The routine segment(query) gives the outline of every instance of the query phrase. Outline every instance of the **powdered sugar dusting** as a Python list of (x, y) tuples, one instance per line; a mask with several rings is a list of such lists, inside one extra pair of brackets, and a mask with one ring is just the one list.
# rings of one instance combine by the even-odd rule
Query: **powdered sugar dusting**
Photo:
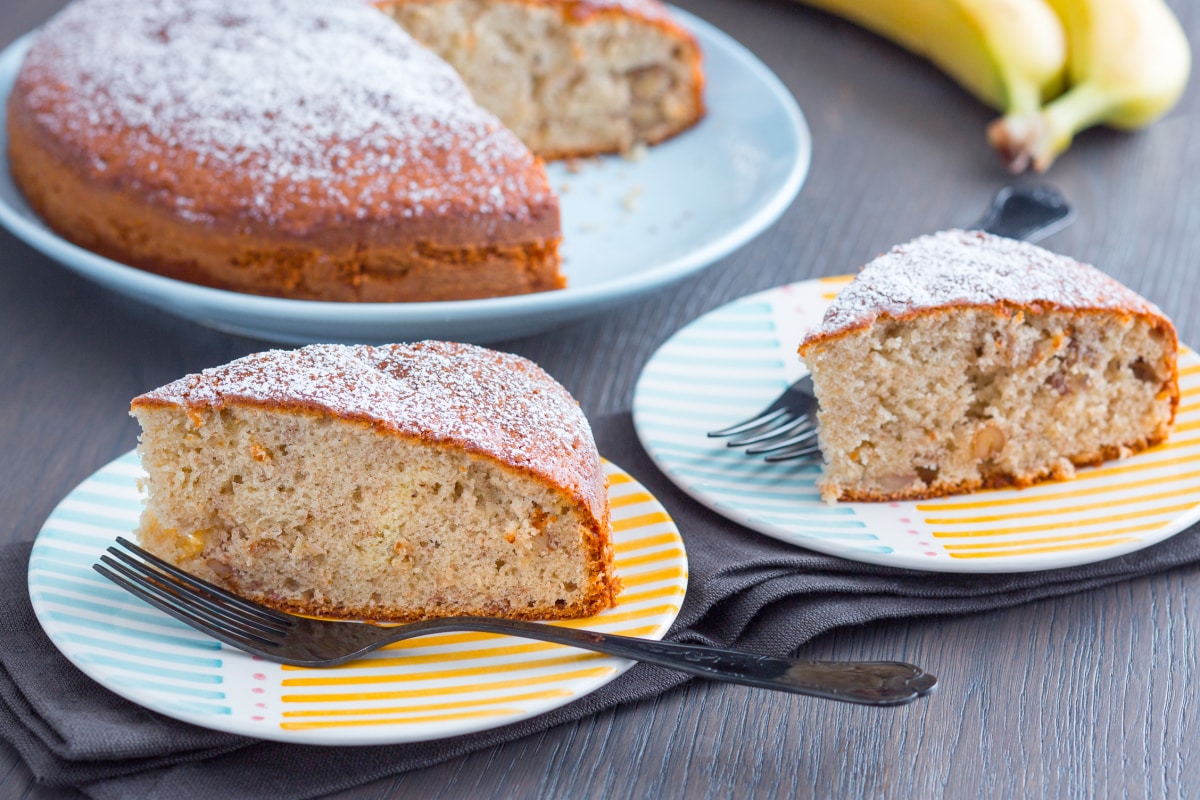
[(975, 231), (950, 230), (922, 237), (896, 248), (867, 264), (853, 282), (837, 295), (818, 327), (807, 336), (804, 342), (872, 325), (878, 317), (903, 318), (924, 310), (945, 306), (989, 307), (1003, 304), (1077, 310), (1119, 310), (1134, 314), (1163, 316), (1159, 308), (1095, 268), (1031, 244)]
[(46, 25), (24, 64), (19, 84), (40, 125), (88, 162), (82, 166), (96, 179), (128, 180), (153, 200), (193, 220), (210, 221), (225, 213), (296, 233), (307, 232), (317, 208), (349, 221), (454, 214), (524, 218), (551, 196), (543, 175), (524, 146), (490, 114), (477, 107), (454, 70), (412, 40), (384, 14), (358, 0), (78, 0)]
[(528, 359), (471, 345), (430, 341), (382, 346), (313, 345), (292, 351), (274, 350), (250, 355), (223, 366), (185, 377), (133, 400), (134, 405), (163, 403), (191, 408), (215, 408), (240, 404), (306, 410), (369, 423), (376, 428), (439, 443), (451, 444), (486, 455), (563, 486), (591, 505), (595, 515), (601, 519), (604, 480), (590, 427), (576, 402), (562, 386)]

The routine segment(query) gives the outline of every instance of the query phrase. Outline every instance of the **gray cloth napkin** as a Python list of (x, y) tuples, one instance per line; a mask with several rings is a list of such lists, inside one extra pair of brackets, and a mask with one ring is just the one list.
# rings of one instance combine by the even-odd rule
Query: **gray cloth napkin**
[[(27, 595), (26, 576), (30, 545), (24, 542), (0, 550), (0, 737), (16, 747), (39, 781), (52, 786), (73, 786), (96, 798), (169, 798), (199, 796), (280, 799), (321, 796), (512, 740), (628, 702), (649, 698), (685, 682), (685, 677), (658, 667), (638, 665), (604, 688), (545, 715), (486, 732), (427, 743), (362, 747), (322, 747), (271, 743), (205, 730), (149, 712), (99, 687), (60, 656), (36, 623)], [(1154, 547), (1124, 557), (1072, 569), (1009, 575), (955, 575), (922, 573), (862, 564), (802, 550), (750, 532), (706, 510), (678, 490), (657, 471), (637, 442), (629, 414), (600, 418), (593, 426), (600, 451), (646, 485), (672, 514), (683, 536), (689, 557), (690, 585), (681, 613), (667, 639), (736, 647), (767, 654), (786, 654), (830, 628), (901, 617), (986, 611), (1083, 590), (1200, 561), (1200, 527), (1194, 527)]]

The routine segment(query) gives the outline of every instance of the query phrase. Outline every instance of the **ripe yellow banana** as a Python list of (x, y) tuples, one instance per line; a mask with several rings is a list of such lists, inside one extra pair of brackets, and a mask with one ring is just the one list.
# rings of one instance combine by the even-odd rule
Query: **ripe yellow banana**
[(1030, 167), (1043, 172), (1082, 129), (1101, 123), (1126, 130), (1147, 125), (1173, 108), (1187, 84), (1191, 63), (1190, 47), (1177, 19), (1162, 0), (1048, 0), (1065, 24), (1068, 37), (1070, 89), (1037, 112), (1026, 111), (1007, 114), (989, 127), (989, 139), (1015, 172)]
[(1035, 113), (1043, 101), (1056, 95), (1062, 88), (1067, 60), (1066, 39), (1061, 21), (1043, 0), (799, 0), (804, 4), (838, 15), (891, 40), (930, 61), (981, 100), (1004, 113), (1018, 114)]

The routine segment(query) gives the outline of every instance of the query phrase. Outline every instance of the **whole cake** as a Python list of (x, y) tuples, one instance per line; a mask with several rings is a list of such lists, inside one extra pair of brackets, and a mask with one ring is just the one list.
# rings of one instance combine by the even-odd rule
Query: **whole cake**
[(561, 288), (558, 205), (539, 160), (491, 114), (478, 107), (455, 72), (375, 9), (354, 0), (78, 0), (44, 26), (21, 68), (8, 107), (12, 176), (34, 209), (63, 236), (102, 255), (167, 276), (229, 290), (304, 299), (379, 301), (464, 299)]
[(401, 621), (466, 613), (545, 620), (591, 615), (613, 604), (618, 587), (613, 568), (606, 480), (587, 421), (569, 393), (536, 365), (522, 358), (468, 345), (429, 341), (384, 347), (315, 345), (292, 351), (268, 351), (186, 377), (132, 400), (131, 412), (143, 427), (138, 450), (146, 474), (147, 502), (137, 534), (144, 547), (193, 574), (280, 610), (325, 616)]
[(1024, 486), (1043, 479), (1073, 476), (1075, 467), (1122, 457), (1163, 441), (1170, 433), (1179, 396), (1176, 361), (1178, 343), (1173, 325), (1156, 306), (1091, 266), (1029, 244), (977, 232), (953, 230), (917, 239), (871, 261), (833, 301), (821, 324), (805, 338), (798, 349), (812, 375), (819, 406), (819, 439), (826, 467), (820, 490), (826, 499), (883, 500), (930, 497), (1006, 485)]
[[(364, 0), (78, 0), (43, 26), (21, 68), (8, 104), (9, 157), (13, 178), (33, 209), (63, 237), (103, 256), (162, 275), (220, 289), (290, 298), (341, 301), (440, 301), (520, 294), (561, 288), (559, 207), (540, 160), (499, 119), (476, 104), (457, 72)], [(669, 20), (657, 0), (393, 3), (379, 3), (445, 50), (449, 35), (475, 91), (549, 156), (598, 152), (662, 138), (693, 124), (702, 115), (699, 57), (693, 38)]]
[(541, 157), (552, 158), (631, 150), (636, 144), (654, 144), (694, 125), (704, 114), (701, 54), (695, 38), (674, 20), (660, 0), (377, 0), (408, 32), (455, 67), (480, 104), (494, 113)]

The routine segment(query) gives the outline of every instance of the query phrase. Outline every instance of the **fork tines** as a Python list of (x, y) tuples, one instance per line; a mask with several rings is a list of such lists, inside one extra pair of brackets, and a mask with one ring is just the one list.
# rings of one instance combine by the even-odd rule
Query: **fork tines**
[(93, 568), (100, 574), (171, 616), (235, 647), (275, 647), (296, 623), (295, 618), (248, 601), (221, 588), (193, 576), (119, 536), (116, 542), (128, 552), (111, 545)]
[(813, 392), (811, 376), (805, 376), (791, 385), (770, 405), (752, 418), (723, 429), (709, 432), (708, 436), (714, 438), (728, 438), (727, 447), (747, 447), (746, 453), (752, 455), (766, 455), (766, 461), (774, 462), (818, 456), (820, 452), (816, 442), (817, 432), (816, 416), (817, 402)]

